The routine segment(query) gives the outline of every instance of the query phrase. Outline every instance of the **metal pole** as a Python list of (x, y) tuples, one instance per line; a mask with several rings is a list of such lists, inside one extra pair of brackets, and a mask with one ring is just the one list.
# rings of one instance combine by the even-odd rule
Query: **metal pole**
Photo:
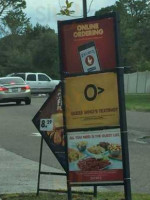
[(65, 144), (66, 142), (65, 148), (65, 152), (67, 165), (66, 167), (67, 183), (67, 198), (68, 196), (67, 200), (72, 200), (72, 194), (71, 187), (69, 179), (69, 168), (68, 149), (67, 133), (66, 122), (65, 107), (65, 99), (64, 101), (65, 91), (64, 76), (65, 75), (61, 74), (61, 78), (62, 82), (61, 86), (62, 98), (62, 102), (63, 118), (64, 130)]
[(71, 187), (69, 181), (67, 181), (68, 194), (68, 200), (72, 200), (72, 194)]
[(129, 163), (129, 159), (128, 140), (128, 133), (127, 129), (126, 112), (125, 101), (124, 82), (124, 67), (119, 67), (121, 66), (120, 43), (120, 33), (119, 26), (120, 20), (118, 14), (116, 14), (116, 35), (117, 41), (116, 45), (117, 51), (117, 71), (118, 77), (119, 101), (120, 121), (121, 139), (122, 146), (123, 162), (124, 180), (124, 186), (125, 196), (125, 200), (132, 200), (131, 189), (131, 183)]
[(94, 196), (96, 199), (97, 195), (97, 186), (94, 186)]
[(83, 0), (83, 18), (87, 18), (87, 4), (86, 0)]
[(43, 137), (41, 137), (41, 143), (40, 148), (40, 152), (39, 165), (38, 179), (37, 188), (37, 194), (36, 194), (38, 197), (39, 193), (40, 179), (41, 165), (42, 160), (42, 156), (43, 142)]
[(120, 119), (121, 137), (122, 143), (123, 159), (124, 177), (124, 181), (125, 199), (128, 200), (132, 200), (131, 189), (131, 183), (129, 163), (129, 159), (128, 142), (128, 133), (127, 129), (126, 114), (125, 102), (124, 85), (124, 69), (125, 68), (121, 67), (117, 69), (118, 73), (119, 92), (120, 96), (119, 94), (120, 113)]

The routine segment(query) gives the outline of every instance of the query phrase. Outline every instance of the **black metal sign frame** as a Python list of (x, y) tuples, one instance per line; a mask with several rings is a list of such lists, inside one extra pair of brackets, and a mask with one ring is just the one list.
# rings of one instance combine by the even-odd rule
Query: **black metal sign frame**
[[(130, 200), (132, 199), (131, 194), (131, 183), (130, 174), (129, 161), (128, 142), (126, 116), (125, 104), (124, 85), (124, 76), (123, 78), (124, 72), (124, 68), (120, 67), (121, 66), (120, 59), (120, 50), (119, 23), (119, 18), (117, 14), (115, 13), (110, 13), (112, 14), (107, 14), (100, 17), (100, 18), (111, 17), (113, 16), (115, 20), (115, 34), (116, 54), (116, 66), (118, 82), (119, 105), (120, 115), (120, 121), (121, 141), (122, 145), (123, 163), (123, 183), (107, 183), (103, 184), (103, 183), (98, 184), (94, 184), (94, 186), (98, 186), (99, 185), (101, 186), (106, 185), (104, 186), (111, 185), (124, 185), (125, 197), (126, 200)], [(64, 78), (70, 76), (63, 71), (64, 67), (64, 64), (62, 60), (62, 52), (63, 50), (61, 36), (61, 26), (64, 24), (70, 24), (74, 22), (82, 22), (86, 20), (94, 19), (98, 19), (95, 17), (91, 17), (91, 18), (72, 20), (64, 21), (58, 23), (59, 44), (60, 68), (60, 71), (62, 83), (62, 91), (63, 111), (64, 131), (65, 135), (66, 147), (65, 146), (66, 158), (67, 162), (68, 162), (68, 150), (67, 135), (68, 130), (66, 128), (65, 104), (65, 98), (64, 100), (65, 93), (65, 89)], [(71, 200), (72, 198), (71, 191), (71, 187), (75, 185), (73, 183), (71, 186), (69, 179), (69, 163), (68, 163), (67, 164), (67, 177), (68, 195), (68, 199)], [(84, 186), (84, 185), (88, 186), (85, 184), (80, 184), (80, 186)], [(100, 128), (104, 128), (106, 127), (102, 127)]]

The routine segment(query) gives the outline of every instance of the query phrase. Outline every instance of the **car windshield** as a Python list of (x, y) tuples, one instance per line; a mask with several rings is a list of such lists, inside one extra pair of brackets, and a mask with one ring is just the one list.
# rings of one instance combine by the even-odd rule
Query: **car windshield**
[(4, 85), (8, 85), (21, 84), (25, 84), (24, 80), (20, 78), (1, 78), (0, 80), (0, 84)]

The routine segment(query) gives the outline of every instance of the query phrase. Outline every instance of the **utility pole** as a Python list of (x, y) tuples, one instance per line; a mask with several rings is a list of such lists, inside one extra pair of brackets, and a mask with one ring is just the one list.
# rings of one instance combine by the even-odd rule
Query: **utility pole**
[(86, 18), (87, 18), (87, 1), (85, 0), (83, 0), (83, 17)]

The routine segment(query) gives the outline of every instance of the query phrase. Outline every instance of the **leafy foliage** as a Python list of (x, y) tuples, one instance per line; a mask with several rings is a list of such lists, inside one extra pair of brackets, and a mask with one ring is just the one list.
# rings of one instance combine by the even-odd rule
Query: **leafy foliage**
[(59, 78), (58, 67), (58, 61), (59, 63), (58, 54), (58, 43), (57, 36), (53, 30), (46, 26), (47, 27), (45, 27), (38, 24), (34, 27), (30, 26), (26, 28), (26, 29), (22, 35), (14, 34), (9, 35), (5, 37), (0, 40), (0, 61), (1, 77), (3, 74), (3, 76), (9, 73), (20, 72), (29, 72), (27, 71), (36, 72), (42, 72), (46, 73), (52, 77), (53, 78)]
[(17, 10), (19, 11), (14, 12), (16, 11), (9, 11), (8, 13), (2, 20), (5, 27), (9, 27), (8, 28), (12, 34), (19, 34), (23, 33), (25, 29), (29, 26), (30, 26), (29, 18), (27, 18), (25, 12), (24, 14), (22, 10)]
[[(21, 16), (22, 16), (23, 18), (23, 14), (22, 9), (25, 9), (26, 7), (26, 1), (24, 0), (0, 0), (0, 35), (1, 37), (9, 34), (9, 28), (15, 25), (21, 20)], [(25, 18), (25, 13), (24, 16)], [(9, 27), (8, 29), (6, 28)], [(22, 15), (20, 16), (18, 15)], [(18, 18), (20, 17), (20, 19)], [(14, 27), (13, 28), (14, 30)]]
[(26, 1), (24, 0), (0, 0), (0, 17), (1, 17), (7, 13), (10, 9), (16, 11), (14, 10), (23, 9), (26, 7)]
[[(42, 26), (38, 24), (34, 27), (30, 24), (30, 19), (26, 17), (26, 14), (22, 11), (26, 6), (25, 0), (0, 0), (0, 26), (1, 34), (0, 45), (0, 75), (3, 76), (10, 73), (19, 72), (25, 72), (29, 71), (34, 72), (44, 72), (48, 74), (54, 78), (59, 78), (58, 67), (58, 61), (59, 63), (58, 54), (58, 46), (57, 35), (50, 27), (46, 26)], [(72, 2), (67, 2), (67, 9), (71, 8)]]
[(120, 13), (120, 21), (121, 39), (122, 61), (122, 65), (127, 66), (131, 66), (130, 71), (135, 71), (140, 70), (138, 71), (150, 70), (150, 45), (149, 41), (150, 27), (150, 1), (148, 0), (119, 0), (112, 6), (104, 8), (100, 10), (95, 13), (96, 16), (109, 12), (116, 11)]
[(68, 2), (70, 1), (66, 0), (65, 4), (66, 2), (66, 5), (61, 7), (60, 13), (56, 14), (59, 15), (64, 15), (69, 16), (75, 12), (74, 10), (70, 10), (72, 6), (73, 2)]

